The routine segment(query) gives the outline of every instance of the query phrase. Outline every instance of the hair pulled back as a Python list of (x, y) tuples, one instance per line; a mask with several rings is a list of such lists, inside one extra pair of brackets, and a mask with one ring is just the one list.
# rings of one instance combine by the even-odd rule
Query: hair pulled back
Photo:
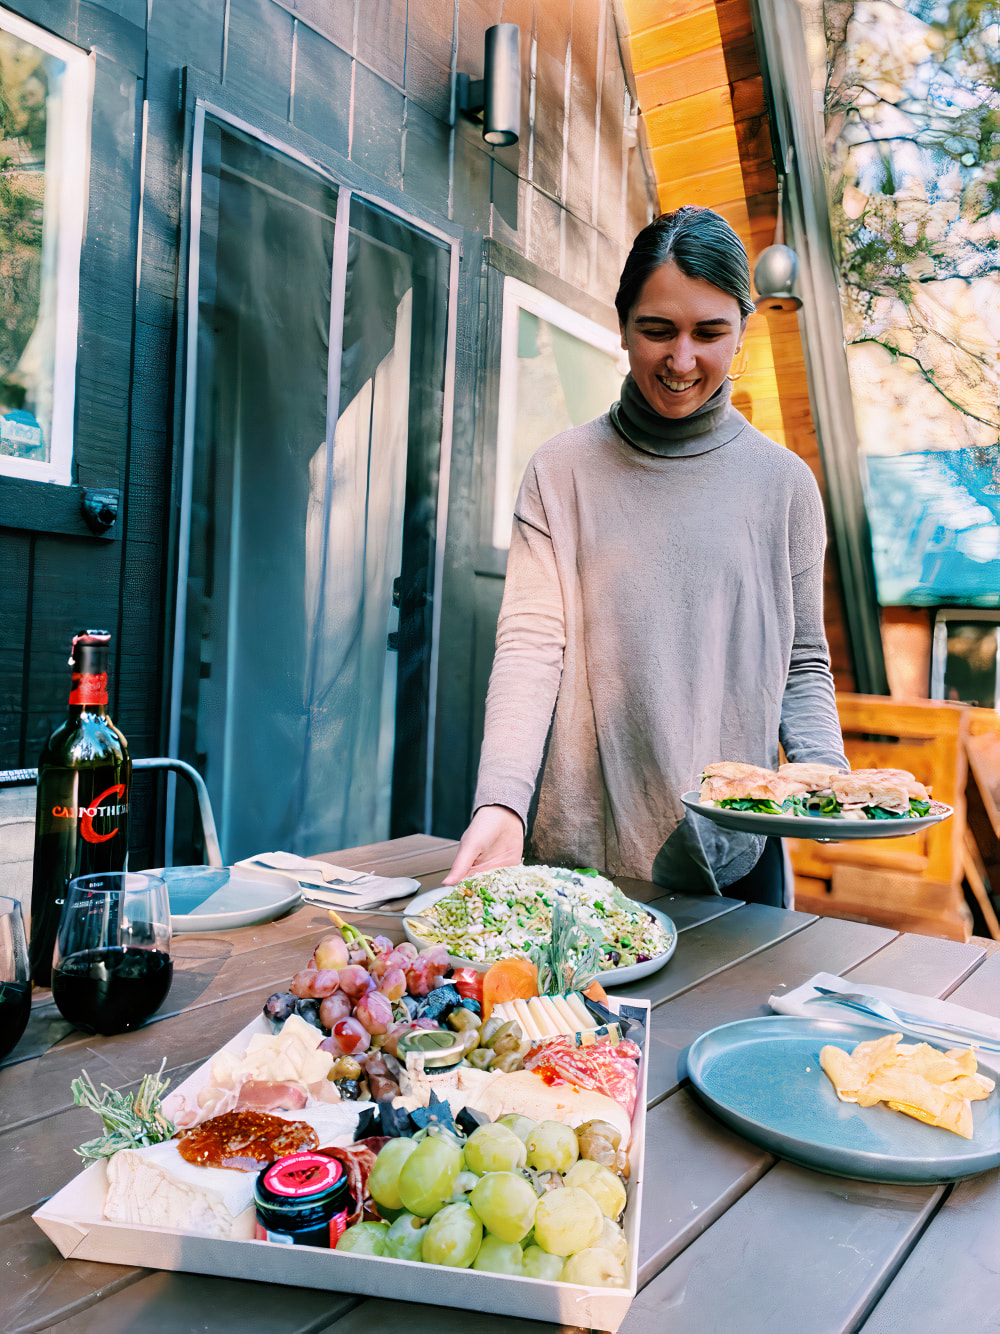
[(687, 277), (704, 280), (735, 298), (745, 319), (756, 310), (751, 294), (749, 261), (741, 239), (725, 219), (709, 208), (686, 205), (676, 210), (660, 215), (636, 236), (622, 272), (615, 303), (620, 321), (624, 325), (647, 279), (664, 263), (672, 260)]

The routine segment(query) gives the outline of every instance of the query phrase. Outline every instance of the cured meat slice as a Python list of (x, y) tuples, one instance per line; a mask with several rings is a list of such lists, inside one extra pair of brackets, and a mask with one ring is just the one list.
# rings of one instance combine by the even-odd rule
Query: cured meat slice
[(546, 1040), (530, 1049), (524, 1060), (524, 1066), (550, 1084), (560, 1081), (604, 1094), (626, 1109), (630, 1119), (633, 1114), (637, 1096), (639, 1047), (629, 1039), (624, 1039), (615, 1044), (605, 1041), (586, 1047), (577, 1047), (573, 1039), (558, 1037)]
[(306, 1122), (289, 1120), (258, 1111), (243, 1110), (225, 1113), (177, 1134), (178, 1150), (187, 1162), (208, 1166), (253, 1172), (285, 1155), (302, 1150), (319, 1148), (317, 1133)]

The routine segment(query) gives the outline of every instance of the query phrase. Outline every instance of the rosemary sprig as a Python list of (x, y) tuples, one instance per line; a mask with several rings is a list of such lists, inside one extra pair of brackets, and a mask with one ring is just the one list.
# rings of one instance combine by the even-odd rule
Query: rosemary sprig
[(552, 910), (551, 940), (544, 946), (534, 946), (527, 952), (538, 971), (539, 994), (545, 995), (586, 990), (599, 970), (601, 957), (599, 946), (603, 938), (601, 932), (580, 920), (573, 907), (556, 898)]
[(105, 1133), (83, 1144), (74, 1151), (88, 1162), (111, 1156), (122, 1149), (144, 1147), (171, 1138), (175, 1128), (161, 1108), (161, 1098), (171, 1080), (161, 1078), (166, 1062), (164, 1057), (158, 1072), (145, 1075), (136, 1094), (124, 1094), (103, 1083), (104, 1095), (99, 1094), (86, 1070), (70, 1084), (75, 1105), (88, 1107), (100, 1115), (105, 1126)]

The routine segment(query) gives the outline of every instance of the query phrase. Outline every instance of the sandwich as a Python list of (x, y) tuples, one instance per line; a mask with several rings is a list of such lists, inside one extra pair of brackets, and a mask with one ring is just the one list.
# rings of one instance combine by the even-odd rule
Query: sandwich
[(863, 769), (832, 777), (830, 784), (830, 793), (834, 810), (821, 805), (821, 813), (836, 815), (849, 819), (887, 819), (927, 815), (930, 809), (929, 793), (908, 771), (892, 769)]
[(801, 786), (768, 769), (740, 762), (719, 762), (706, 767), (702, 776), (700, 803), (754, 813), (777, 814), (786, 809), (785, 805), (795, 793), (802, 790)]
[(823, 763), (806, 762), (802, 763), (786, 763), (779, 766), (778, 775), (799, 785), (801, 793), (828, 791), (832, 777), (842, 775), (844, 771)]

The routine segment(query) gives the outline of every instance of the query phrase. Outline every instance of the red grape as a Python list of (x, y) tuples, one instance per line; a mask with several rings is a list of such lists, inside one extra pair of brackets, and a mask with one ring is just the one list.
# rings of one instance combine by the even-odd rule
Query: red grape
[(341, 969), (349, 964), (349, 952), (346, 944), (341, 935), (337, 933), (323, 938), (318, 944), (315, 951), (316, 966), (321, 969)]
[(393, 942), (387, 937), (383, 935), (379, 935), (370, 940), (371, 947), (377, 955), (385, 955), (391, 952), (394, 948)]
[(330, 1037), (320, 1044), (325, 1050), (342, 1055), (353, 1055), (367, 1050), (371, 1042), (371, 1035), (357, 1019), (349, 1017), (337, 1021), (334, 1025)]
[(393, 967), (385, 972), (380, 981), (378, 991), (391, 1002), (399, 1001), (406, 992), (406, 976), (402, 969)]
[(372, 991), (358, 1000), (355, 1009), (355, 1018), (371, 1035), (386, 1034), (393, 1021), (392, 1006), (389, 1000), (377, 991)]
[(448, 966), (447, 963), (441, 963), (436, 958), (428, 957), (429, 951), (421, 953), (411, 964), (406, 973), (407, 987), (411, 996), (425, 996), (439, 984)]
[(335, 1023), (351, 1015), (352, 1005), (351, 1000), (342, 992), (337, 992), (322, 1001), (320, 1007), (320, 1021), (324, 1028), (332, 1029)]
[(419, 952), (416, 946), (409, 942), (405, 942), (398, 944), (395, 948), (394, 953), (400, 957), (410, 961), (414, 960), (417, 956)]
[(440, 1023), (428, 1017), (422, 1017), (412, 1021), (410, 1027), (414, 1028), (431, 1030), (440, 1029)]
[(375, 987), (375, 981), (364, 967), (353, 963), (340, 971), (339, 977), (341, 990), (355, 1001)]
[(313, 982), (317, 975), (317, 969), (306, 969), (295, 974), (289, 988), (292, 994), (301, 999), (313, 998), (315, 994), (313, 990)]
[(312, 974), (312, 995), (318, 998), (332, 996), (337, 990), (340, 983), (340, 975), (335, 969), (319, 969)]

